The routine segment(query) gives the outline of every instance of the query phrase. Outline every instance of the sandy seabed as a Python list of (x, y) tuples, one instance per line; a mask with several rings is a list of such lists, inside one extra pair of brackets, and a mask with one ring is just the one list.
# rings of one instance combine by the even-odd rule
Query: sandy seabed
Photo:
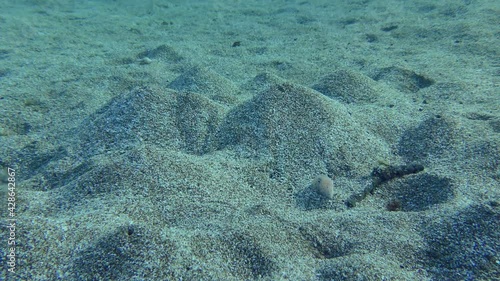
[[(499, 68), (500, 6), (497, 1), (287, 1), (4, 1), (0, 1), (0, 147), (2, 215), (1, 280), (500, 280), (500, 113)], [(15, 200), (15, 210), (6, 205)]]

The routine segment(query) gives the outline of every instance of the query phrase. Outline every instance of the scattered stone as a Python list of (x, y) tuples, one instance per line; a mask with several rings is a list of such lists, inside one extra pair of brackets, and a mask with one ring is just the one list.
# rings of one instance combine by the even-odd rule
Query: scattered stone
[(331, 199), (333, 198), (333, 180), (327, 176), (325, 175), (320, 175), (314, 180), (312, 184), (313, 188), (317, 193), (326, 198)]
[(402, 204), (400, 200), (398, 199), (393, 199), (388, 202), (387, 202), (386, 206), (386, 210), (389, 211), (393, 212), (396, 211), (400, 211), (402, 207)]
[(145, 57), (140, 59), (139, 58), (138, 63), (141, 65), (145, 65), (150, 64), (154, 61), (153, 60), (147, 57)]

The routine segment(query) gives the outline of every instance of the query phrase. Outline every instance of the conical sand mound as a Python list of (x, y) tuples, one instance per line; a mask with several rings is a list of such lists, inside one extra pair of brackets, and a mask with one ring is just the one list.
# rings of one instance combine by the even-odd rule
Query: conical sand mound
[(168, 85), (168, 87), (180, 92), (193, 92), (201, 94), (212, 99), (226, 103), (234, 103), (234, 95), (238, 92), (238, 88), (228, 79), (210, 70), (199, 67), (193, 67), (184, 73), (183, 73)]
[(92, 155), (101, 153), (108, 150), (122, 150), (144, 145), (153, 145), (164, 148), (179, 149), (189, 153), (201, 154), (206, 148), (210, 133), (214, 131), (221, 119), (223, 108), (207, 98), (193, 93), (180, 93), (172, 91), (154, 91), (149, 89), (139, 88), (124, 95), (115, 98), (80, 126), (77, 132), (80, 138), (84, 153)]
[(306, 175), (313, 175), (321, 171), (337, 175), (345, 175), (349, 173), (366, 173), (372, 167), (375, 160), (382, 152), (384, 148), (377, 138), (366, 133), (350, 115), (343, 105), (311, 89), (290, 83), (285, 82), (275, 84), (248, 102), (238, 107), (229, 114), (223, 123), (218, 133), (218, 149), (228, 148), (250, 154), (257, 154), (271, 155), (275, 162), (275, 177), (283, 177), (289, 174), (293, 177), (302, 177)]

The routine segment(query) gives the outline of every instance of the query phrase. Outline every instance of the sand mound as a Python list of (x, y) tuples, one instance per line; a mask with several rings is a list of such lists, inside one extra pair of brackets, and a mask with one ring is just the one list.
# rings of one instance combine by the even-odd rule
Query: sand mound
[(194, 93), (180, 93), (172, 91), (155, 91), (143, 88), (138, 88), (124, 95), (119, 96), (111, 101), (99, 111), (88, 118), (77, 130), (84, 153), (92, 155), (102, 153), (109, 150), (122, 150), (144, 145), (153, 145), (165, 148), (178, 149), (191, 153), (201, 153), (209, 148), (209, 140), (220, 122), (224, 112), (224, 108), (204, 96)]
[[(72, 225), (74, 220), (93, 221), (84, 232), (70, 226), (72, 235), (66, 238), (69, 245), (80, 245), (75, 254), (62, 257), (68, 279), (132, 279), (138, 276), (163, 279), (276, 280), (287, 274), (327, 280), (337, 279), (356, 280), (360, 270), (367, 280), (380, 280), (384, 275), (400, 280), (429, 279), (414, 269), (414, 265), (428, 268), (428, 275), (444, 278), (443, 271), (452, 276), (471, 274), (488, 277), (493, 270), (494, 253), (498, 250), (498, 205), (495, 200), (477, 205), (461, 205), (459, 213), (447, 212), (468, 190), (460, 189), (460, 179), (448, 171), (464, 169), (465, 165), (449, 159), (468, 159), (485, 151), (489, 156), (474, 159), (472, 169), (485, 168), (487, 177), (494, 175), (498, 169), (495, 143), (473, 142), (468, 147), (472, 154), (459, 154), (464, 149), (460, 141), (463, 129), (455, 116), (450, 114), (434, 114), (396, 130), (377, 130), (362, 119), (361, 111), (370, 107), (365, 101), (378, 99), (379, 87), (373, 80), (351, 72), (336, 72), (321, 79), (322, 93), (269, 74), (260, 74), (244, 86), (257, 91), (253, 97), (233, 106), (218, 98), (218, 92), (234, 93), (239, 91), (214, 73), (197, 69), (180, 75), (178, 81), (169, 85), (178, 90), (138, 88), (116, 97), (67, 134), (69, 141), (43, 151), (34, 143), (17, 154), (32, 172), (23, 183), (30, 191), (48, 194), (29, 206), (28, 212), (55, 214), (67, 213), (60, 223)], [(393, 173), (382, 181), (371, 180), (378, 165), (395, 169), (386, 159), (395, 159), (403, 163), (418, 161), (423, 168), (410, 173)], [(325, 197), (311, 189), (317, 175), (329, 175), (334, 190)], [(474, 244), (473, 240), (463, 240), (464, 235), (482, 240), (488, 255), (480, 255), (446, 239)], [(52, 247), (58, 234), (47, 240), (36, 240), (42, 234), (33, 234), (40, 250)], [(382, 120), (387, 111), (372, 111), (375, 120)], [(471, 225), (484, 217), (489, 219), (477, 229)], [(459, 266), (471, 260), (482, 267)], [(351, 89), (357, 89), (352, 100), (346, 100)], [(37, 229), (47, 229), (45, 222), (39, 221)], [(381, 131), (395, 134), (383, 139)], [(207, 79), (212, 82), (196, 83), (197, 79)], [(356, 106), (357, 113), (352, 115), (350, 106)], [(291, 264), (302, 264), (296, 270)], [(303, 267), (311, 271), (304, 275)]]
[(229, 113), (222, 123), (217, 135), (218, 149), (226, 148), (239, 151), (248, 155), (259, 154), (271, 155), (275, 162), (273, 174), (274, 178), (287, 178), (292, 181), (302, 177), (309, 178), (322, 171), (332, 175), (362, 174), (368, 171), (385, 150), (384, 144), (368, 133), (350, 115), (347, 109), (341, 104), (315, 91), (305, 87), (287, 82), (274, 84), (251, 100), (237, 107)]
[(195, 66), (183, 73), (168, 85), (168, 87), (180, 92), (195, 92), (219, 101), (229, 103), (234, 103), (235, 99), (235, 95), (239, 92), (238, 88), (228, 79), (210, 70)]
[(313, 88), (314, 89), (332, 98), (337, 99), (345, 103), (364, 103), (376, 101), (379, 94), (379, 86), (370, 78), (353, 71), (344, 70), (340, 70), (322, 78)]

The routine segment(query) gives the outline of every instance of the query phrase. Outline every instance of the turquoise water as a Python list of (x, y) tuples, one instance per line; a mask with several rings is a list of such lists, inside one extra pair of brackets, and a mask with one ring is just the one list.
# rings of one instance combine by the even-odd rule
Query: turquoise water
[(500, 168), (500, 94), (498, 90), (498, 15), (500, 7), (497, 1), (378, 1), (5, 1), (0, 1), (0, 177), (2, 204), (1, 280), (496, 280), (500, 274), (499, 190)]

